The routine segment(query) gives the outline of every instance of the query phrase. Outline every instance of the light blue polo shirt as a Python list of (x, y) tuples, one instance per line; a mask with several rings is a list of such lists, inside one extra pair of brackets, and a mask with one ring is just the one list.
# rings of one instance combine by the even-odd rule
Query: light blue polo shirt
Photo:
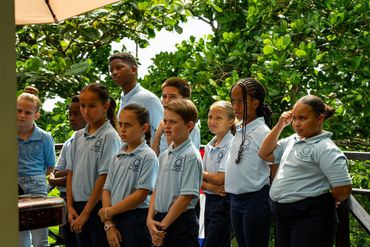
[[(128, 144), (124, 144), (122, 148), (118, 154), (114, 156), (108, 170), (108, 175), (104, 187), (105, 190), (109, 190), (111, 193), (111, 205), (114, 205), (121, 201), (138, 189), (146, 189), (153, 192), (158, 170), (158, 160), (154, 151), (144, 142), (133, 151), (128, 153), (124, 151)], [(143, 203), (139, 204), (137, 208), (148, 208), (150, 199), (149, 194)]]
[(141, 105), (146, 108), (149, 112), (150, 123), (151, 131), (151, 137), (154, 138), (155, 130), (163, 118), (163, 114), (164, 110), (160, 100), (155, 94), (144, 88), (138, 83), (126, 96), (122, 91), (121, 95), (120, 106), (118, 113), (118, 118), (122, 109), (126, 106), (130, 104), (134, 104), (135, 103)]
[(189, 137), (184, 143), (174, 149), (172, 145), (163, 153), (160, 154), (159, 159), (159, 172), (156, 185), (155, 210), (162, 213), (167, 213), (178, 196), (183, 195), (193, 195), (193, 198), (186, 209), (194, 209), (198, 199), (202, 180), (202, 165), (200, 153), (191, 142)]
[(108, 119), (96, 132), (91, 135), (88, 133), (89, 127), (88, 123), (85, 128), (76, 132), (74, 140), (71, 144), (71, 162), (67, 162), (67, 169), (73, 171), (72, 182), (72, 187), (73, 197), (75, 202), (82, 202), (87, 201), (94, 187), (96, 181), (99, 176), (108, 173), (108, 167), (112, 158), (119, 150), (122, 144), (121, 140), (118, 134), (111, 124)]
[[(261, 145), (265, 137), (269, 132), (270, 130), (266, 124), (263, 117), (259, 117), (254, 120), (243, 127), (238, 126), (236, 133), (231, 145), (228, 158), (226, 160), (225, 189), (228, 193), (237, 194), (259, 191), (265, 185), (269, 184), (270, 169), (268, 163), (260, 158), (258, 154)], [(239, 164), (234, 163), (238, 155), (239, 149), (242, 139), (242, 131), (245, 127), (245, 142), (244, 142), (242, 158)]]
[[(66, 141), (64, 143), (58, 158), (57, 163), (54, 169), (60, 171), (66, 170), (67, 164), (68, 161), (69, 163), (71, 159), (70, 155), (71, 156), (70, 150), (71, 148), (71, 144), (74, 138), (75, 134), (74, 132), (73, 135)], [(66, 192), (66, 188), (62, 186), (58, 186), (58, 190), (61, 192)]]
[[(226, 162), (222, 162), (222, 160), (226, 159), (228, 154), (233, 137), (231, 131), (228, 131), (223, 138), (217, 147), (213, 146), (216, 140), (216, 136), (206, 145), (204, 154), (203, 159), (203, 170), (208, 172), (215, 173), (220, 172), (225, 173), (226, 169), (225, 164), (226, 166)], [(203, 191), (209, 194), (214, 194), (214, 192), (206, 190)]]
[(280, 163), (275, 177), (270, 190), (270, 198), (274, 201), (282, 203), (288, 203), (298, 201), (310, 197), (315, 197), (328, 192), (330, 188), (347, 185), (351, 185), (351, 179), (348, 172), (347, 163), (347, 159), (343, 153), (333, 142), (330, 138), (332, 133), (324, 131), (322, 133), (313, 137), (303, 140), (296, 134), (279, 141), (274, 152), (274, 159), (276, 163)]
[(47, 132), (38, 127), (35, 123), (32, 133), (28, 140), (24, 141), (18, 137), (18, 176), (21, 177), (32, 176), (45, 175), (47, 168), (55, 166), (55, 152), (54, 141), (51, 135)]
[[(201, 139), (200, 138), (200, 131), (199, 124), (197, 123), (190, 133), (190, 138), (195, 147), (199, 150), (200, 146)], [(160, 154), (168, 149), (168, 146), (165, 134), (162, 134), (160, 142), (160, 147), (159, 145), (160, 150)]]

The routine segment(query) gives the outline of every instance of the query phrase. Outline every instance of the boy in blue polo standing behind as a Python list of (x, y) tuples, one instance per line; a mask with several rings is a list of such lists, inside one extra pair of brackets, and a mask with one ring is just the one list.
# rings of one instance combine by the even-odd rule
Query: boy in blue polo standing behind
[(194, 209), (199, 196), (199, 192), (202, 180), (202, 168), (201, 157), (198, 151), (192, 143), (189, 137), (190, 133), (194, 127), (198, 116), (196, 106), (189, 100), (182, 99), (172, 101), (165, 106), (164, 115), (164, 131), (166, 135), (170, 136), (173, 141), (167, 150), (159, 155), (159, 172), (156, 187), (151, 198), (148, 212), (147, 225), (152, 238), (152, 242), (154, 246), (199, 246), (198, 237), (199, 224)]

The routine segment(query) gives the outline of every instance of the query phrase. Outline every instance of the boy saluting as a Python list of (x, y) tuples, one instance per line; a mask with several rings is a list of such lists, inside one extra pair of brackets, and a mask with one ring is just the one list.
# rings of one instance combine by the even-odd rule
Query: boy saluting
[(159, 172), (156, 187), (150, 201), (147, 223), (152, 239), (153, 246), (199, 246), (198, 237), (199, 224), (194, 209), (198, 199), (202, 178), (202, 170), (201, 157), (198, 151), (192, 143), (189, 137), (190, 133), (194, 127), (198, 116), (196, 106), (189, 100), (182, 99), (172, 101), (165, 106), (164, 115), (164, 131), (166, 135), (170, 136), (173, 141), (167, 150), (159, 155)]

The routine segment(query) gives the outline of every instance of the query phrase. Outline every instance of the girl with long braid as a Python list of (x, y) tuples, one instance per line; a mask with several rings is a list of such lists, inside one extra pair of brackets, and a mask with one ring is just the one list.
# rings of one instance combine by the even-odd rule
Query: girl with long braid
[(239, 247), (253, 246), (264, 247), (269, 245), (269, 239), (271, 216), (268, 198), (270, 183), (269, 179), (270, 171), (269, 164), (259, 157), (258, 152), (264, 138), (269, 132), (268, 124), (271, 122), (271, 111), (265, 102), (265, 92), (264, 88), (256, 79), (250, 78), (246, 78), (238, 81), (231, 89), (230, 95), (233, 108), (236, 117), (239, 121), (234, 139), (231, 145), (229, 156), (227, 160), (225, 179), (225, 190), (231, 195), (231, 203), (230, 210), (232, 227)]

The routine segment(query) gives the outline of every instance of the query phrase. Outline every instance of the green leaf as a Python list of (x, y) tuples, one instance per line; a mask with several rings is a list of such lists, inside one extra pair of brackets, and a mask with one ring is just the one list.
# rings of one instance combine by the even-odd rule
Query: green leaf
[(90, 67), (90, 64), (87, 62), (79, 62), (81, 63), (74, 64), (71, 66), (70, 67), (66, 72), (67, 75), (81, 75), (87, 71)]
[(307, 55), (305, 51), (304, 50), (296, 49), (295, 52), (296, 55), (301, 58), (304, 57), (308, 56)]
[(270, 45), (265, 45), (263, 49), (263, 53), (266, 55), (274, 53), (274, 47)]

